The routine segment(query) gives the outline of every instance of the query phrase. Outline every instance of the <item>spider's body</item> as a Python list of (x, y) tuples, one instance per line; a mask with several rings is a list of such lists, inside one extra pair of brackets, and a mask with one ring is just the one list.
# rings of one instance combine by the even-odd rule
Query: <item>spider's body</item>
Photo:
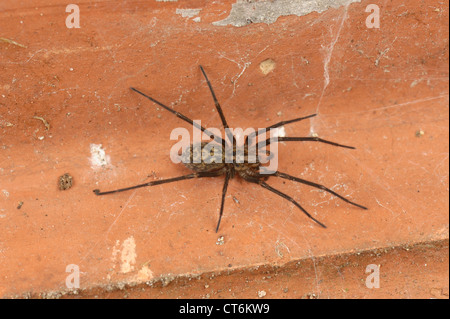
[[(226, 140), (222, 139), (189, 118), (134, 88), (131, 89), (167, 110), (205, 133), (218, 143), (216, 148), (207, 142), (202, 142), (198, 144), (192, 144), (182, 152), (182, 162), (194, 173), (169, 179), (159, 180), (111, 191), (101, 192), (97, 189), (93, 190), (96, 195), (104, 195), (143, 187), (159, 185), (188, 179), (214, 177), (225, 174), (219, 218), (216, 229), (218, 231), (224, 208), (225, 197), (229, 181), (237, 175), (248, 182), (255, 183), (277, 195), (288, 200), (302, 211), (307, 216), (325, 229), (326, 226), (313, 217), (296, 201), (288, 195), (268, 185), (265, 181), (271, 176), (278, 177), (293, 181), (323, 190), (355, 206), (365, 209), (367, 208), (349, 200), (322, 185), (299, 178), (277, 171), (267, 174), (261, 174), (260, 170), (262, 165), (257, 155), (263, 152), (261, 148), (272, 143), (283, 141), (314, 141), (346, 148), (354, 149), (354, 147), (347, 146), (316, 137), (289, 137), (269, 138), (262, 144), (257, 145), (255, 158), (249, 157), (249, 144), (265, 130), (255, 132), (247, 137), (242, 151), (238, 151), (235, 138), (230, 131), (226, 130), (228, 139), (232, 144), (231, 148)], [(209, 88), (225, 129), (229, 128), (221, 107), (203, 68), (200, 66)], [(308, 116), (280, 122), (265, 128), (267, 130), (316, 116), (316, 113)]]
[(217, 150), (220, 149), (220, 151), (214, 152), (214, 149), (209, 150), (205, 149), (208, 144), (207, 142), (200, 142), (202, 143), (192, 144), (183, 152), (182, 157), (182, 161), (185, 166), (191, 170), (198, 172), (212, 172), (221, 171), (226, 168), (225, 159), (225, 154), (222, 150), (223, 148), (218, 145)]
[[(227, 154), (227, 149), (216, 143), (213, 147), (207, 147), (211, 144), (207, 142), (202, 142), (198, 144), (192, 144), (182, 153), (182, 161), (185, 166), (193, 171), (198, 172), (217, 173), (217, 175), (229, 174), (231, 180), (237, 173), (243, 179), (254, 182), (255, 178), (267, 179), (267, 177), (261, 177), (259, 171), (261, 164), (257, 156), (256, 155), (254, 161), (249, 161), (248, 144), (244, 144), (243, 150), (243, 154), (239, 157), (239, 151), (234, 143), (233, 148), (229, 150), (230, 154)], [(231, 158), (232, 162), (227, 164), (226, 158)]]

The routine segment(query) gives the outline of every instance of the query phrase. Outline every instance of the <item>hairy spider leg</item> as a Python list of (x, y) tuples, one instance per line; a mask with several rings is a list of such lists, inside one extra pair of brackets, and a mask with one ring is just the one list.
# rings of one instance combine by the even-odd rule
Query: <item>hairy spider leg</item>
[(220, 117), (225, 130), (228, 137), (231, 142), (232, 142), (235, 146), (236, 142), (234, 135), (230, 132), (232, 131), (227, 130), (229, 127), (219, 102), (218, 101), (216, 97), (215, 93), (209, 80), (202, 66), (200, 64), (199, 66), (206, 80), (207, 84), (209, 88), (214, 101), (215, 105)]
[[(355, 203), (340, 195), (328, 188), (320, 184), (315, 183), (299, 178), (278, 171), (268, 176), (274, 176), (283, 178), (289, 180), (294, 181), (310, 186), (326, 191), (336, 196), (346, 202), (353, 205), (366, 210), (368, 209), (365, 206)], [(263, 181), (261, 180), (254, 179), (248, 181), (258, 184), (272, 192), (286, 199), (302, 210), (307, 216), (326, 229), (326, 226), (313, 217), (297, 202), (293, 198), (286, 194), (272, 187)], [(260, 177), (267, 177), (267, 175), (260, 175)]]
[(102, 192), (98, 189), (92, 191), (97, 195), (104, 195), (109, 194), (126, 191), (139, 188), (158, 185), (184, 180), (196, 178), (211, 177), (216, 177), (221, 175), (224, 173), (221, 171), (217, 171), (215, 172), (199, 172), (193, 173), (186, 175), (181, 176), (162, 180), (158, 180), (129, 187), (125, 188), (118, 189), (110, 191)]
[(313, 217), (297, 202), (291, 197), (288, 195), (272, 187), (263, 181), (259, 181), (258, 184), (264, 188), (286, 199), (292, 203), (300, 209), (307, 216), (314, 221), (319, 225), (324, 228), (328, 228), (325, 225)]
[(268, 138), (265, 142), (265, 144), (259, 144), (258, 149), (268, 145), (272, 142), (281, 142), (286, 141), (284, 142), (291, 141), (312, 141), (324, 143), (339, 147), (341, 147), (351, 149), (355, 149), (355, 147), (349, 146), (344, 145), (333, 142), (319, 138), (320, 137), (271, 137), (273, 138)]
[(247, 140), (251, 140), (248, 142), (251, 143), (253, 139), (255, 139), (258, 135), (271, 129), (286, 125), (292, 123), (297, 122), (310, 118), (317, 116), (317, 114), (311, 114), (311, 115), (299, 118), (297, 118), (289, 120), (282, 121), (278, 123), (272, 125), (266, 128), (258, 130), (257, 132), (254, 132), (250, 134), (247, 136)]
[(312, 182), (284, 173), (278, 171), (273, 174), (269, 174), (272, 176), (280, 177), (289, 180), (301, 183), (310, 186), (323, 190), (335, 196), (348, 203), (363, 209), (367, 210), (367, 207), (361, 205), (353, 202), (344, 197), (340, 195), (328, 188), (320, 184)]
[(217, 136), (197, 123), (196, 123), (191, 119), (180, 113), (170, 108), (162, 103), (147, 95), (133, 87), (131, 87), (131, 91), (132, 90), (147, 98), (148, 99), (174, 114), (179, 118), (187, 122), (195, 127), (199, 129), (206, 134), (212, 139), (214, 139), (218, 141), (222, 144), (223, 147), (225, 147), (225, 141), (221, 137)]
[(216, 229), (216, 233), (218, 232), (219, 228), (223, 213), (225, 200), (229, 179), (230, 181), (231, 175), (230, 173), (227, 169), (226, 174), (223, 189), (222, 195), (221, 206), (219, 216), (219, 218)]

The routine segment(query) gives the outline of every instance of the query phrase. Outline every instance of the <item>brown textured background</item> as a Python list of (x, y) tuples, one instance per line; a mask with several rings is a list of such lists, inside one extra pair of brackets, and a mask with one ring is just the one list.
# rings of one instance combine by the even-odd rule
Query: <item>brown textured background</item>
[[(59, 297), (71, 291), (65, 285), (67, 264), (78, 265), (82, 274), (78, 296), (121, 297), (258, 297), (258, 291), (266, 291), (266, 298), (429, 297), (448, 298), (448, 169), (449, 159), (448, 84), (448, 3), (436, 1), (386, 1), (377, 3), (381, 10), (381, 29), (368, 29), (365, 24), (367, 1), (302, 16), (282, 16), (273, 24), (255, 23), (242, 27), (212, 25), (228, 17), (233, 1), (190, 1), (168, 2), (138, 1), (80, 1), (81, 29), (67, 29), (64, 0), (21, 2), (7, 0), (0, 3), (0, 119), (0, 297)], [(279, 144), (279, 170), (325, 185), (370, 209), (364, 212), (328, 194), (306, 186), (272, 178), (268, 183), (290, 194), (329, 228), (325, 230), (315, 225), (290, 203), (263, 189), (236, 179), (231, 181), (219, 234), (214, 232), (218, 216), (223, 178), (192, 180), (97, 198), (91, 189), (112, 189), (188, 173), (187, 169), (170, 161), (171, 129), (188, 125), (128, 89), (134, 86), (208, 127), (220, 127), (220, 120), (198, 65), (203, 64), (231, 127), (262, 127), (287, 119), (318, 113), (317, 118), (284, 127), (287, 136), (307, 136), (313, 131), (323, 138), (357, 147), (354, 151), (317, 143)], [(381, 264), (381, 288), (365, 288), (366, 265)], [(92, 144), (102, 144), (110, 163), (103, 167), (90, 163)], [(63, 191), (58, 188), (59, 177), (66, 172), (73, 176), (73, 187)], [(276, 62), (274, 70), (264, 76), (259, 64), (269, 58)], [(197, 15), (184, 18), (178, 9), (201, 9)], [(198, 289), (185, 289), (191, 284), (181, 278), (198, 278)], [(270, 281), (261, 269), (269, 269)], [(223, 245), (216, 244), (223, 235)], [(129, 286), (139, 286), (139, 293)]]

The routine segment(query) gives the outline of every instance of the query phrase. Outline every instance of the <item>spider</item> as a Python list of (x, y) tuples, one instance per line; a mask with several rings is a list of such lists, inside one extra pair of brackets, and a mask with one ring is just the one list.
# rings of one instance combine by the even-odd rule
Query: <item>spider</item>
[[(98, 188), (92, 191), (97, 195), (103, 195), (126, 191), (143, 187), (152, 186), (198, 178), (215, 177), (225, 175), (222, 193), (219, 217), (215, 231), (218, 232), (224, 210), (224, 206), (229, 180), (237, 175), (241, 178), (248, 182), (257, 184), (275, 194), (289, 201), (297, 207), (308, 217), (323, 228), (327, 227), (312, 216), (296, 201), (288, 195), (270, 186), (266, 182), (270, 176), (278, 177), (310, 186), (327, 192), (335, 196), (348, 203), (363, 209), (367, 208), (351, 201), (328, 188), (320, 184), (312, 182), (278, 171), (272, 172), (268, 174), (261, 174), (260, 169), (263, 165), (258, 158), (255, 162), (249, 162), (248, 157), (248, 150), (249, 146), (258, 135), (263, 133), (267, 130), (280, 127), (288, 124), (301, 121), (316, 116), (316, 114), (284, 121), (274, 124), (264, 129), (259, 130), (246, 136), (244, 147), (244, 161), (236, 161), (236, 140), (233, 134), (230, 132), (228, 124), (209, 80), (201, 64), (199, 67), (205, 79), (210, 91), (222, 123), (229, 141), (225, 140), (206, 129), (198, 123), (149, 96), (133, 87), (129, 88), (134, 91), (172, 113), (179, 118), (189, 123), (203, 132), (213, 139), (221, 144), (221, 159), (225, 158), (226, 147), (230, 141), (233, 141), (232, 154), (232, 163), (227, 163), (222, 160), (217, 162), (211, 161), (207, 162), (202, 156), (195, 144), (191, 144), (184, 152), (184, 155), (189, 157), (190, 161), (184, 162), (185, 166), (192, 170), (193, 173), (177, 177), (149, 182), (129, 187), (109, 191), (101, 192)], [(316, 137), (273, 137), (265, 140), (265, 146), (275, 142), (302, 141), (312, 141), (324, 143), (339, 147), (351, 149), (356, 149), (353, 147), (340, 144)], [(202, 151), (207, 143), (202, 142), (200, 148)], [(258, 144), (258, 151), (261, 149), (260, 144)], [(197, 161), (193, 160), (197, 157)]]

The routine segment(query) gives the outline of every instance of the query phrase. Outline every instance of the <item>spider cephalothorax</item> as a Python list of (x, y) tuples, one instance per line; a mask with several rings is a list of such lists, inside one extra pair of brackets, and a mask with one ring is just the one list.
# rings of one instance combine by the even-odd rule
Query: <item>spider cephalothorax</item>
[(227, 122), (207, 76), (202, 66), (199, 67), (206, 80), (225, 130), (228, 141), (214, 134), (189, 118), (134, 88), (131, 89), (167, 110), (205, 133), (217, 143), (205, 142), (191, 144), (182, 152), (181, 156), (183, 164), (195, 173), (163, 180), (159, 180), (111, 191), (101, 192), (97, 189), (93, 190), (96, 195), (104, 195), (143, 187), (152, 186), (189, 179), (220, 176), (225, 174), (219, 218), (216, 229), (216, 233), (219, 228), (224, 208), (225, 196), (227, 191), (229, 180), (237, 175), (248, 182), (255, 183), (268, 190), (288, 200), (296, 206), (319, 225), (326, 228), (326, 226), (313, 217), (296, 201), (288, 195), (272, 187), (266, 183), (269, 176), (274, 176), (297, 182), (323, 190), (355, 206), (365, 209), (367, 208), (349, 200), (322, 185), (308, 181), (277, 171), (261, 174), (262, 163), (259, 158), (259, 154), (268, 152), (261, 149), (266, 145), (282, 141), (314, 141), (351, 149), (355, 147), (347, 146), (315, 137), (271, 137), (251, 150), (256, 150), (256, 157), (251, 157), (249, 149), (258, 136), (267, 130), (316, 116), (316, 114), (277, 123), (249, 135), (245, 140), (243, 151), (240, 152), (236, 145), (236, 140), (230, 130)]

